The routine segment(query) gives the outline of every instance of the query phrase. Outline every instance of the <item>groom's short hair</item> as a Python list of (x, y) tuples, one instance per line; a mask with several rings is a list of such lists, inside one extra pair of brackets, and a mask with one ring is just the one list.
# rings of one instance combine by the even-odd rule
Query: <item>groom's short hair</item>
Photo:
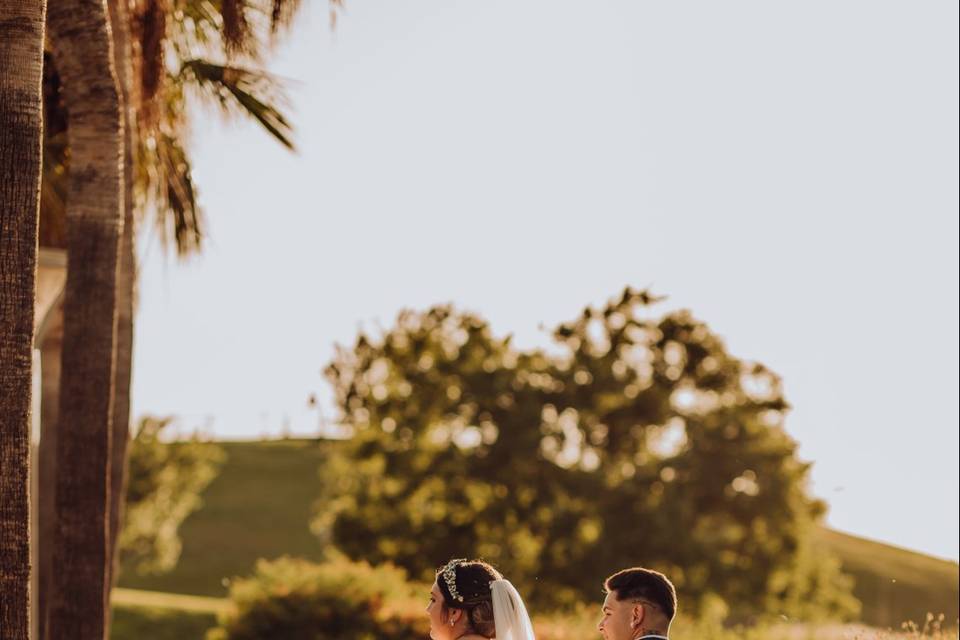
[(664, 574), (645, 568), (636, 567), (622, 570), (608, 577), (604, 584), (606, 591), (615, 593), (617, 600), (645, 600), (660, 608), (671, 622), (677, 610), (677, 598), (674, 586)]

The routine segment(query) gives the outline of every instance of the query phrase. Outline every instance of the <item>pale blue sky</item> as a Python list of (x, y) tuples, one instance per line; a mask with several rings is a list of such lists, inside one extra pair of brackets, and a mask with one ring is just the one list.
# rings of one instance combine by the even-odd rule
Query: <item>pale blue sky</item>
[(184, 267), (164, 261), (155, 241), (146, 243), (136, 350), (134, 412), (181, 415), (184, 432), (199, 427), (225, 438), (317, 430), (318, 415), (305, 402), (315, 392), (334, 415), (321, 371), (336, 342), (351, 343), (359, 326), (389, 325), (399, 309), (450, 301), (479, 312), (524, 347), (545, 344), (540, 328), (571, 318), (587, 303), (601, 303), (630, 283), (670, 296), (665, 309), (687, 306), (725, 338), (734, 355), (763, 362), (782, 375), (793, 410), (786, 425), (813, 467), (813, 491), (830, 502), (829, 523), (839, 529), (958, 559), (958, 70), (957, 3), (944, 1), (776, 2), (349, 1), (335, 33), (328, 31), (325, 3), (317, 1), (270, 67), (292, 81), (299, 155), (287, 154), (251, 124), (219, 124), (212, 111), (197, 113), (194, 141), (195, 177), (212, 226), (208, 253)]

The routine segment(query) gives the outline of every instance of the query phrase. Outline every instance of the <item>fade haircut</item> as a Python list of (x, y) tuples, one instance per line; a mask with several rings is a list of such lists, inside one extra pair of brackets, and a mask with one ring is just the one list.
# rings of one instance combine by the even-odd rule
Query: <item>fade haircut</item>
[(674, 586), (666, 576), (659, 572), (638, 567), (621, 570), (606, 579), (604, 586), (607, 593), (615, 593), (617, 601), (632, 600), (645, 600), (661, 609), (670, 622), (674, 619), (677, 607), (677, 598)]

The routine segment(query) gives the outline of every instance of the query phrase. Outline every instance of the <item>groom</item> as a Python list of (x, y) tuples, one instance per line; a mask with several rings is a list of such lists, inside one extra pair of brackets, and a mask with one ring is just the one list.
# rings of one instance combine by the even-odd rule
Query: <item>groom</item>
[(606, 579), (604, 586), (607, 594), (602, 607), (603, 613), (598, 629), (605, 640), (667, 640), (670, 625), (676, 612), (677, 600), (673, 584), (662, 573), (642, 568), (630, 568), (618, 572)]

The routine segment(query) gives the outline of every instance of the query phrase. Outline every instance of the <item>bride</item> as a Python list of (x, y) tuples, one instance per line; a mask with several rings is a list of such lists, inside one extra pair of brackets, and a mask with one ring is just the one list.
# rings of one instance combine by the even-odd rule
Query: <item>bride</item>
[(512, 584), (490, 565), (481, 561), (468, 561), (464, 559), (453, 559), (437, 572), (427, 611), (430, 621), (430, 637), (435, 640), (535, 640), (531, 623), (522, 599)]

